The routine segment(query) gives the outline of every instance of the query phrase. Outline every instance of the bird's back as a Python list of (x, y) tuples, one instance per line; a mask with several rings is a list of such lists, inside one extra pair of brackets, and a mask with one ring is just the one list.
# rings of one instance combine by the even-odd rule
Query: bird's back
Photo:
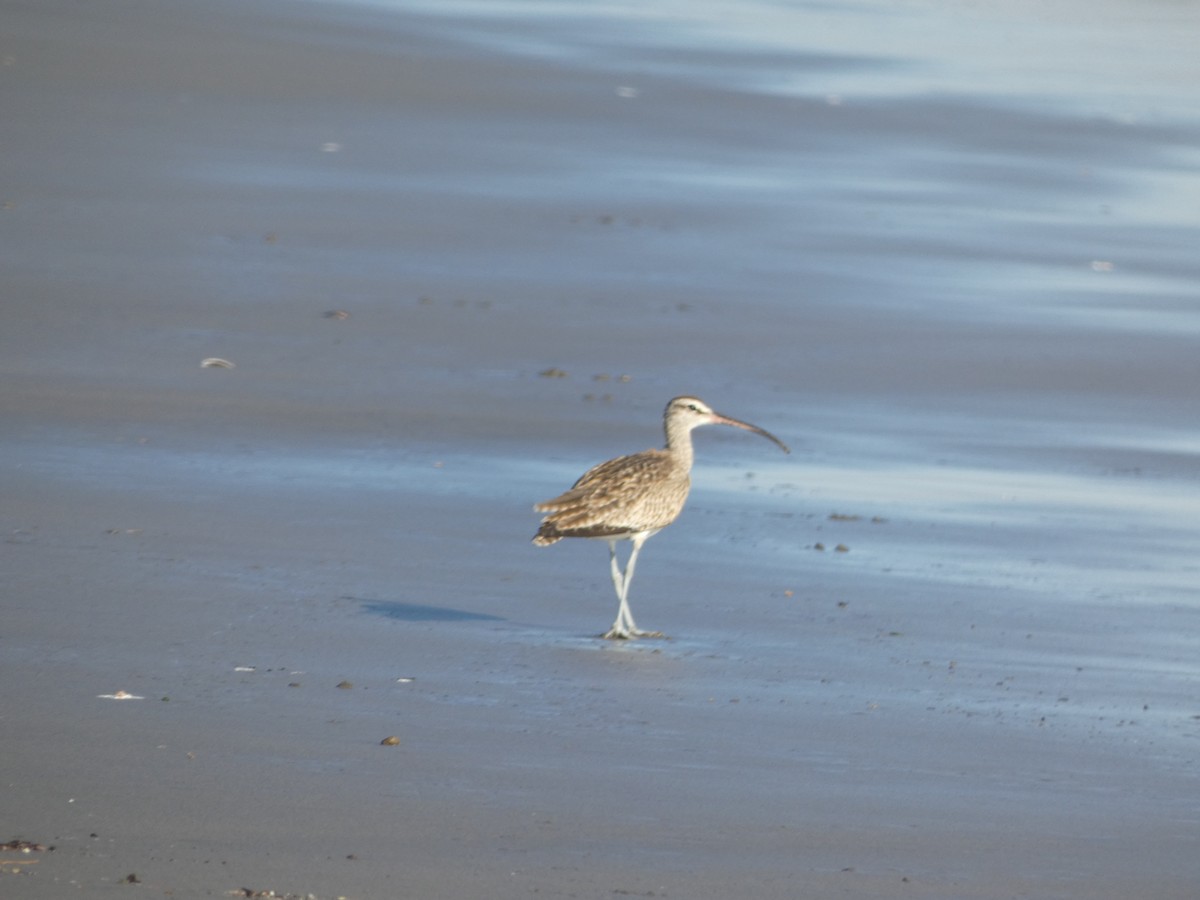
[(535, 510), (547, 513), (533, 541), (539, 545), (549, 545), (565, 537), (619, 537), (642, 532), (653, 532), (665, 527), (675, 520), (683, 508), (690, 486), (689, 470), (665, 450), (654, 449), (616, 458), (600, 464), (587, 471), (571, 489), (557, 497), (536, 505)]

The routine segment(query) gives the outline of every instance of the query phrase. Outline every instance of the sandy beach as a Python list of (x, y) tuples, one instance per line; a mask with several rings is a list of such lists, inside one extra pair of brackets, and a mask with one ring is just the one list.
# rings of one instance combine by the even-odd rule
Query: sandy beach
[[(0, 310), (0, 897), (27, 900), (79, 897), (550, 898), (981, 898), (1194, 900), (1200, 892), (1200, 107), (1199, 11), (1189, 4), (1017, 3), (986, 12), (922, 3), (312, 3), (301, 0), (5, 2), (0, 30)], [(646, 545), (630, 595), (634, 613), (665, 640), (600, 641), (617, 610), (602, 542), (533, 547), (534, 503), (557, 494), (596, 461), (660, 444), (662, 407), (684, 393), (778, 434), (794, 453), (732, 428), (698, 431), (692, 496), (681, 519)]]

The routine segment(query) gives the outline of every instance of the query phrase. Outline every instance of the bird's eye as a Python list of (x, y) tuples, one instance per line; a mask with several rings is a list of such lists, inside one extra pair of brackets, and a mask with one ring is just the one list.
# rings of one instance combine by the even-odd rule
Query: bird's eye
[(690, 411), (699, 412), (699, 408), (694, 404), (688, 404), (688, 407), (687, 407)]

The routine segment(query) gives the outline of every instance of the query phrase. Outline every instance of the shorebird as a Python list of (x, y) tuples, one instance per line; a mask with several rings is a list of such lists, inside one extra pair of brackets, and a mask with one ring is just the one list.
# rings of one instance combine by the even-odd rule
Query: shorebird
[[(662, 637), (662, 633), (638, 630), (630, 611), (627, 594), (640, 550), (646, 540), (676, 520), (682, 510), (690, 489), (690, 473), (694, 456), (691, 433), (697, 427), (710, 424), (729, 425), (762, 435), (777, 444), (786, 454), (791, 452), (783, 442), (760, 427), (717, 413), (697, 397), (683, 396), (670, 400), (664, 412), (665, 447), (618, 457), (589, 469), (568, 491), (550, 500), (535, 505), (535, 511), (547, 513), (533, 539), (534, 545), (549, 546), (564, 538), (579, 537), (605, 540), (609, 545), (611, 576), (620, 603), (614, 626), (602, 636), (609, 639), (629, 639), (637, 637)], [(631, 541), (632, 549), (623, 571), (618, 564), (617, 543), (623, 540)]]

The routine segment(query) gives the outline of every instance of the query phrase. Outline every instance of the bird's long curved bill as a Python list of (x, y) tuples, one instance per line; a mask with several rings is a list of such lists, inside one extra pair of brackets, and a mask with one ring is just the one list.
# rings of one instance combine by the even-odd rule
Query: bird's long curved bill
[(770, 440), (780, 447), (786, 453), (790, 453), (788, 446), (775, 436), (767, 431), (755, 425), (717, 413), (713, 413), (713, 424), (722, 424), (732, 426), (756, 433)]

